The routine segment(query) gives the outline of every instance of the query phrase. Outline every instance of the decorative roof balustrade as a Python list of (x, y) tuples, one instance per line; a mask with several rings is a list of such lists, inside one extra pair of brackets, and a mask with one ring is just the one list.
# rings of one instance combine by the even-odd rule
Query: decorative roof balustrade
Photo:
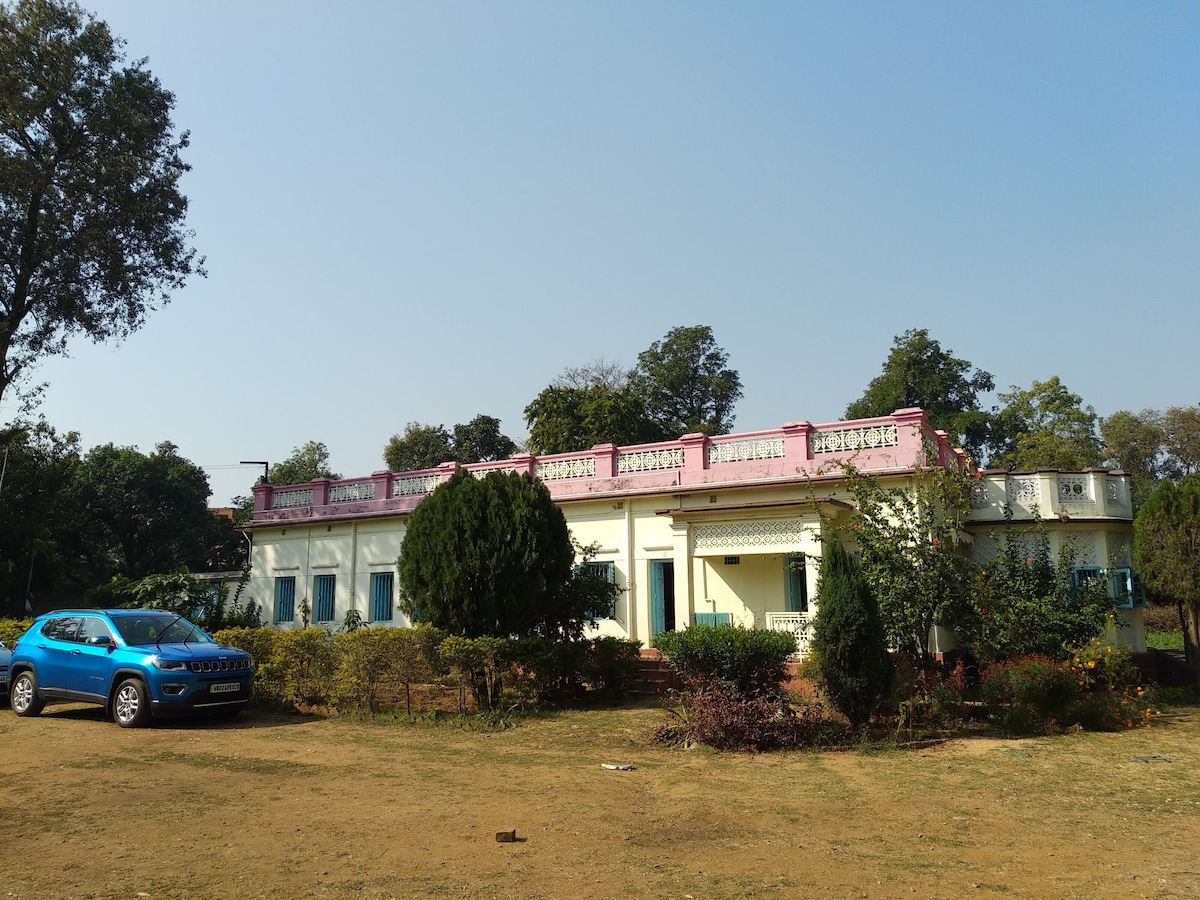
[(852, 464), (862, 471), (898, 471), (929, 465), (967, 468), (966, 456), (949, 445), (946, 434), (929, 429), (924, 411), (906, 408), (886, 417), (815, 426), (803, 420), (774, 429), (713, 437), (691, 433), (676, 441), (625, 447), (603, 444), (586, 451), (540, 457), (520, 453), (511, 459), (463, 466), (449, 461), (434, 469), (402, 473), (378, 472), (366, 478), (338, 481), (318, 480), (301, 486), (256, 485), (253, 526), (308, 517), (350, 518), (404, 514), (461, 468), (480, 478), (495, 470), (528, 474), (544, 481), (555, 500), (642, 493), (646, 494), (738, 486), (743, 483), (789, 483), (814, 478), (837, 477), (841, 464)]

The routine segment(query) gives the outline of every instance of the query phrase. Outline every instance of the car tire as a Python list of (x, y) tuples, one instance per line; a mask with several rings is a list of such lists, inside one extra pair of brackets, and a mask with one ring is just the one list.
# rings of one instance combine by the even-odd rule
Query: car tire
[(129, 678), (121, 682), (113, 696), (112, 705), (113, 718), (120, 727), (131, 728), (144, 726), (150, 719), (150, 703), (148, 691), (144, 682), (136, 678)]
[(9, 698), (11, 707), (18, 716), (37, 716), (44, 707), (44, 702), (38, 691), (36, 675), (30, 670), (24, 670), (12, 682), (9, 687)]

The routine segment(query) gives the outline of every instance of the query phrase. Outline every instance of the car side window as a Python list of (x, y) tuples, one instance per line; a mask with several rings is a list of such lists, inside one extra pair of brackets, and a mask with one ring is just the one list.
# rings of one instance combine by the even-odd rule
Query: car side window
[(52, 618), (42, 627), (41, 632), (46, 638), (62, 641), (74, 641), (81, 621), (81, 617), (74, 616)]
[(107, 637), (111, 640), (113, 637), (112, 633), (107, 624), (104, 620), (93, 616), (85, 616), (82, 620), (77, 639), (80, 643), (86, 643), (91, 639), (95, 637)]

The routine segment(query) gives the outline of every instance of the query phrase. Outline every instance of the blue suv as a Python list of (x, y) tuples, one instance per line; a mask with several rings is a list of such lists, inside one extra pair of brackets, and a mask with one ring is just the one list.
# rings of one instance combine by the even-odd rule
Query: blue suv
[(11, 707), (18, 716), (36, 716), (49, 701), (84, 702), (103, 705), (122, 728), (145, 725), (152, 716), (204, 711), (237, 713), (249, 702), (254, 668), (248, 653), (215, 643), (206, 633), (182, 617), (160, 610), (128, 609), (57, 611), (40, 616), (11, 650), (9, 695)]

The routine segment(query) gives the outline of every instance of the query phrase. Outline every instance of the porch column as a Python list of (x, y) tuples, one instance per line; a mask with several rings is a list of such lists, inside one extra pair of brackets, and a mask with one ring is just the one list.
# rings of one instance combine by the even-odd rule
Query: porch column
[(690, 526), (688, 522), (672, 521), (671, 526), (673, 541), (673, 564), (675, 584), (675, 630), (681, 630), (691, 625), (692, 621), (694, 577), (692, 555), (690, 551)]

